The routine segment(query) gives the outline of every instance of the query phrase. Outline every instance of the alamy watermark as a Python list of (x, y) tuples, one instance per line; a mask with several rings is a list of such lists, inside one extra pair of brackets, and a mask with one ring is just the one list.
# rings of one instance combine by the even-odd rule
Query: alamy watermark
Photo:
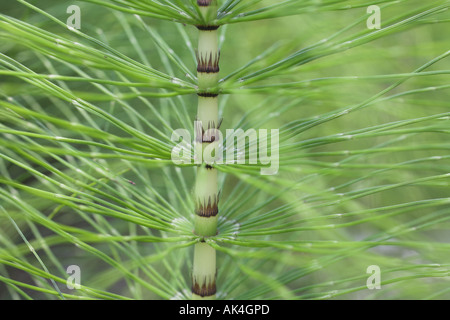
[(71, 5), (67, 8), (66, 13), (71, 14), (68, 18), (66, 22), (67, 27), (70, 29), (81, 29), (81, 10), (79, 6), (75, 5)]
[(368, 29), (381, 29), (381, 10), (379, 6), (375, 5), (372, 5), (367, 8), (367, 14), (371, 14), (367, 20), (366, 23)]
[(370, 265), (369, 267), (368, 265), (366, 272), (367, 274), (371, 274), (368, 278), (366, 282), (366, 285), (369, 290), (377, 289), (381, 289), (381, 270), (379, 266), (377, 265)]
[[(171, 140), (177, 144), (172, 150), (172, 161), (176, 164), (192, 163), (199, 164), (204, 162), (210, 165), (215, 164), (258, 164), (265, 165), (260, 170), (261, 175), (274, 175), (278, 173), (279, 165), (279, 129), (270, 129), (270, 139), (268, 137), (268, 129), (249, 129), (245, 132), (241, 129), (227, 129), (225, 141), (221, 132), (217, 129), (212, 128), (200, 133), (214, 139), (205, 145), (202, 140), (192, 140), (190, 132), (186, 129), (178, 129), (173, 132)], [(81, 29), (81, 10), (79, 6), (75, 5), (69, 5), (66, 11), (70, 15), (67, 19), (66, 25), (70, 29)], [(371, 14), (367, 20), (366, 24), (368, 29), (381, 29), (381, 8), (376, 5), (372, 5), (367, 8), (367, 13)], [(197, 132), (201, 125), (196, 121), (195, 125)], [(248, 155), (246, 152), (248, 146)], [(270, 147), (270, 156), (268, 151)], [(192, 149), (194, 152), (192, 157)]]
[(66, 281), (66, 285), (68, 289), (72, 290), (81, 288), (81, 270), (79, 266), (77, 265), (71, 265), (67, 267), (66, 272), (66, 273), (70, 275), (67, 279)]
[(261, 175), (274, 175), (278, 173), (279, 165), (279, 129), (271, 129), (270, 132), (266, 129), (249, 129), (245, 131), (242, 129), (226, 129), (226, 133), (225, 140), (220, 130), (214, 128), (203, 130), (201, 122), (195, 121), (194, 126), (196, 130), (195, 139), (193, 139), (189, 130), (185, 129), (177, 129), (173, 132), (171, 140), (178, 144), (172, 149), (171, 158), (175, 164), (185, 164), (189, 163), (202, 164), (203, 162), (209, 165), (218, 164), (259, 164), (265, 166), (260, 169)]

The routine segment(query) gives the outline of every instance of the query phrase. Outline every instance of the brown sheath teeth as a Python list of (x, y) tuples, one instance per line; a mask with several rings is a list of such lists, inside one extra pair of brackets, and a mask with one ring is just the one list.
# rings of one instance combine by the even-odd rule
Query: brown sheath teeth
[(200, 286), (194, 279), (194, 283), (192, 287), (192, 293), (202, 297), (208, 297), (216, 294), (216, 285), (215, 281), (207, 285), (206, 282), (206, 280), (200, 288)]
[(217, 126), (215, 121), (208, 121), (207, 129), (205, 130), (201, 122), (197, 122), (195, 128), (196, 133), (195, 138), (196, 136), (196, 142), (203, 143), (211, 143), (215, 141), (216, 141), (216, 137), (219, 138), (220, 134), (219, 129), (221, 125), (223, 119), (221, 118), (218, 123)]
[(216, 195), (208, 197), (208, 202), (204, 201), (203, 200), (203, 204), (200, 200), (197, 200), (196, 210), (196, 214), (199, 216), (204, 217), (213, 217), (217, 215), (218, 213), (218, 209), (219, 195)]
[(219, 66), (220, 52), (214, 55), (211, 53), (207, 56), (205, 57), (202, 55), (197, 54), (197, 72), (202, 73), (218, 73), (220, 70)]

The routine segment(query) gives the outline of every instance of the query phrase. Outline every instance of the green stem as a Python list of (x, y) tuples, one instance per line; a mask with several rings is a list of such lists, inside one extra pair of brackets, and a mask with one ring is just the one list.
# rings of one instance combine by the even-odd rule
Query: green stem
[(204, 299), (215, 299), (216, 289), (216, 250), (207, 244), (203, 242), (195, 245), (194, 250), (193, 277), (192, 298), (197, 300)]
[[(203, 158), (197, 169), (197, 175), (194, 192), (196, 205), (195, 234), (201, 237), (201, 241), (194, 246), (194, 258), (192, 278), (192, 299), (215, 299), (216, 287), (216, 251), (204, 241), (205, 237), (217, 235), (218, 207), (218, 201), (219, 197), (217, 175), (217, 170)], [(198, 0), (198, 4), (206, 24), (197, 27), (199, 31), (197, 77), (198, 75), (198, 101), (197, 120), (195, 128), (196, 136), (196, 146), (202, 154), (205, 149), (218, 142), (216, 138), (219, 125), (217, 85), (218, 87), (219, 60), (218, 37), (217, 27), (210, 25), (217, 12), (216, 1)]]

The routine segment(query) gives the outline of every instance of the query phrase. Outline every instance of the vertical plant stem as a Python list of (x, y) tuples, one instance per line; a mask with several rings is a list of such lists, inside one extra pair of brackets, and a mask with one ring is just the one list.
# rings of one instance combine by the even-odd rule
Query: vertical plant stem
[[(210, 23), (217, 14), (217, 5), (214, 0), (197, 0), (199, 8), (203, 16), (204, 24), (197, 26), (199, 32), (197, 62), (198, 90), (198, 101), (197, 120), (195, 124), (195, 144), (202, 156), (204, 151), (218, 144), (217, 133), (220, 126), (218, 112), (218, 95), (217, 91), (219, 67), (218, 32), (218, 27)], [(218, 189), (217, 172), (212, 163), (202, 157), (201, 162), (199, 161), (194, 192), (196, 205), (195, 228), (194, 233), (203, 239), (194, 246), (194, 258), (192, 276), (192, 299), (215, 299), (216, 291), (216, 251), (204, 241), (205, 237), (217, 235), (218, 207), (219, 193)]]

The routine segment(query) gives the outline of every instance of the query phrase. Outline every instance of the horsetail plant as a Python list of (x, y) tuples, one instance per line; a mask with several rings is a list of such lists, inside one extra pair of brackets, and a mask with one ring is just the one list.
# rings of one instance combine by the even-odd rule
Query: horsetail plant
[(449, 16), (450, 0), (382, 0), (370, 2), (363, 0), (118, 0), (40, 1), (5, 0), (0, 9), (0, 299), (410, 299), (445, 299), (449, 297), (449, 170)]
[[(219, 59), (220, 55), (218, 47), (218, 26), (212, 24), (217, 13), (217, 3), (212, 0), (197, 0), (204, 23), (196, 26), (199, 30), (197, 59), (198, 101), (197, 118), (195, 124), (195, 138), (197, 154), (202, 155), (205, 148), (211, 148), (211, 145), (219, 143), (215, 130), (219, 130), (218, 95), (217, 89), (219, 77)], [(217, 234), (219, 192), (218, 188), (217, 169), (205, 161), (202, 156), (201, 162), (197, 169), (197, 174), (195, 188), (196, 213), (195, 220), (195, 234), (201, 237), (211, 237)], [(207, 298), (215, 298), (216, 290), (216, 251), (203, 240), (194, 246), (194, 258), (192, 276), (192, 293), (194, 299)]]

